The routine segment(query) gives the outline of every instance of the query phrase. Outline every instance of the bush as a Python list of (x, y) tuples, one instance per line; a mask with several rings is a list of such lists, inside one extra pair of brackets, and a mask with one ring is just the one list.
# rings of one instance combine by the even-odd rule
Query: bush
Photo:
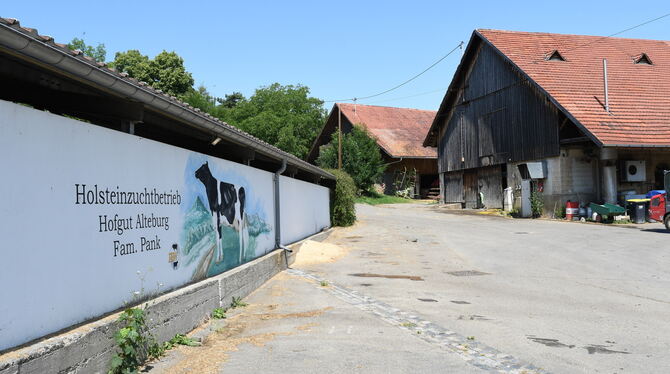
[[(350, 133), (343, 134), (342, 151), (342, 169), (352, 177), (357, 189), (361, 191), (368, 191), (375, 183), (379, 182), (386, 167), (382, 158), (380, 149), (376, 142), (362, 125), (355, 125)], [(321, 147), (319, 156), (316, 161), (317, 165), (323, 168), (337, 168), (338, 164), (338, 132), (336, 131), (332, 134), (331, 143)]]
[(538, 191), (533, 191), (531, 194), (531, 206), (532, 214), (533, 218), (537, 218), (542, 216), (544, 208), (544, 203), (542, 195), (542, 193)]
[(334, 192), (331, 197), (330, 214), (331, 212), (331, 222), (333, 226), (351, 226), (356, 220), (355, 208), (354, 204), (357, 190), (353, 180), (346, 172), (335, 169), (328, 169), (326, 170), (336, 176), (336, 184)]

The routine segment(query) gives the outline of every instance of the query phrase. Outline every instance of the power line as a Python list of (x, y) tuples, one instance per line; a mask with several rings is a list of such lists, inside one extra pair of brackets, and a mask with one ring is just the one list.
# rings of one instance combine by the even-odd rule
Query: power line
[[(323, 103), (330, 103), (335, 102), (364, 100), (383, 95), (387, 93), (395, 90), (401, 87), (419, 77), (438, 64), (451, 54), (457, 49), (462, 47), (464, 43), (461, 41), (456, 47), (418, 74), (400, 84), (389, 89), (376, 94), (363, 97), (356, 97), (348, 99), (334, 100), (327, 100)], [(657, 21), (670, 16), (670, 12), (665, 14), (660, 16), (646, 21), (631, 27), (618, 31), (614, 33), (566, 50), (562, 52), (566, 52), (571, 51), (582, 47), (587, 46), (611, 37), (616, 36), (635, 29)], [(398, 100), (420, 96), (444, 90), (445, 89), (438, 89), (408, 96), (401, 97), (379, 101), (373, 102), (374, 103), (379, 103)]]
[(344, 101), (354, 101), (367, 99), (379, 96), (395, 90), (414, 80), (422, 75), (434, 67), (455, 51), (463, 46), (464, 42), (462, 40), (460, 43), (446, 54), (439, 59), (428, 67), (419, 73), (407, 80), (398, 85), (386, 90), (372, 95), (361, 97), (356, 97), (348, 99), (334, 100), (327, 100), (323, 103), (339, 102)]
[[(587, 43), (573, 47), (564, 51), (567, 52), (579, 48), (590, 45), (608, 38), (619, 35), (670, 16), (670, 12), (660, 16), (646, 21), (636, 25), (603, 37), (597, 39)], [(378, 94), (366, 97), (356, 98), (344, 100), (336, 100), (339, 101), (354, 101), (378, 96), (398, 88), (421, 75), (440, 62), (458, 48), (462, 46), (463, 42), (461, 42), (457, 47), (425, 70), (409, 80), (393, 88)], [(432, 93), (447, 90), (445, 89), (437, 89), (412, 95), (390, 99), (383, 100), (370, 103), (368, 104), (380, 103), (416, 97), (426, 95)], [(328, 102), (335, 102), (333, 101), (325, 101)]]
[(582, 47), (587, 46), (611, 37), (616, 36), (621, 34), (632, 30), (648, 24), (662, 19), (670, 16), (670, 12), (663, 15), (652, 19), (651, 19), (639, 24), (625, 29), (603, 37), (599, 38), (587, 43), (573, 47), (564, 51), (565, 52), (571, 51)]
[(440, 88), (438, 89), (424, 92), (407, 96), (381, 100), (370, 102), (367, 104), (371, 104), (380, 103), (394, 101), (399, 100), (416, 97), (425, 95), (438, 92), (446, 92), (447, 88)]

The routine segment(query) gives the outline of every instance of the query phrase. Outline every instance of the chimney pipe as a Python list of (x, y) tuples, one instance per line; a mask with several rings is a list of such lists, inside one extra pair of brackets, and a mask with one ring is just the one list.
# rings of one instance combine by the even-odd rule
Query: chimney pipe
[(610, 112), (609, 101), (608, 92), (608, 88), (607, 67), (607, 60), (603, 58), (603, 66), (604, 86), (604, 91), (605, 109), (608, 113)]

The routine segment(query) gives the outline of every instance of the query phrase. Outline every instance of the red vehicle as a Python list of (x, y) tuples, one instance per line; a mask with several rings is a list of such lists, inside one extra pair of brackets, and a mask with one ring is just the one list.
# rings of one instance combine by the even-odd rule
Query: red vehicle
[(665, 171), (664, 176), (664, 185), (666, 193), (664, 194), (659, 194), (651, 197), (649, 209), (649, 217), (654, 220), (661, 222), (665, 224), (666, 229), (670, 230), (670, 200), (668, 200), (667, 192), (670, 191), (670, 171)]

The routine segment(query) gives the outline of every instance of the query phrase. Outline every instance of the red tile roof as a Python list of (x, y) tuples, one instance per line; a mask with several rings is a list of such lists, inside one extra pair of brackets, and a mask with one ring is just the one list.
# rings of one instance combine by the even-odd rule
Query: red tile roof
[(422, 143), (436, 115), (436, 111), (366, 105), (338, 103), (343, 115), (353, 124), (363, 124), (372, 136), (376, 138), (378, 144), (386, 153), (395, 158), (405, 157), (410, 158), (437, 158), (436, 148), (430, 147), (423, 147)]
[[(666, 41), (571, 35), (490, 30), (476, 30), (480, 34), (539, 85), (580, 123), (604, 146), (670, 146), (670, 42)], [(607, 59), (610, 114), (604, 108), (603, 59)], [(635, 64), (633, 61), (644, 52), (654, 65)], [(548, 61), (544, 59), (556, 49), (566, 61)]]

